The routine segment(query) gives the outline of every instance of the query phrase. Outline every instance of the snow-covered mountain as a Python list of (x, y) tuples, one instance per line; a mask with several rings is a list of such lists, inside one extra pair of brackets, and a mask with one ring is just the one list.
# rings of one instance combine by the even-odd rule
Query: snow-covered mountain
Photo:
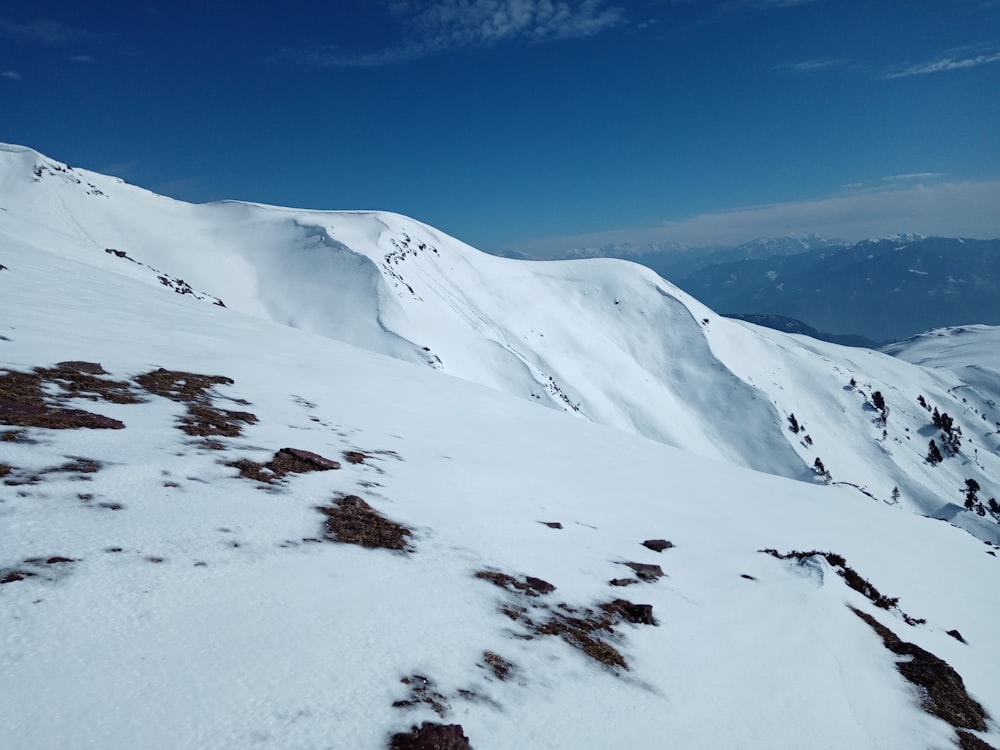
[[(0, 601), (0, 746), (5, 748), (388, 747), (462, 747), (456, 731), (478, 748), (654, 746), (665, 738), (682, 747), (944, 748), (1000, 738), (992, 718), (1000, 710), (996, 522), (961, 508), (967, 478), (976, 481), (982, 501), (999, 493), (994, 409), (985, 393), (954, 393), (953, 375), (874, 352), (851, 350), (723, 319), (646, 269), (613, 260), (531, 263), (489, 257), (418, 221), (379, 212), (314, 212), (235, 203), (189, 206), (9, 145), (0, 149)], [(943, 435), (918, 399), (949, 416), (960, 449), (933, 467), (924, 461), (929, 440)], [(833, 480), (824, 485), (810, 469), (818, 456)]]
[[(0, 202), (6, 235), (24, 244), (52, 248), (81, 262), (147, 282), (161, 291), (197, 292), (238, 311), (427, 367), (709, 457), (787, 477), (814, 480), (817, 457), (834, 481), (848, 482), (889, 503), (896, 487), (902, 505), (925, 514), (953, 518), (984, 538), (1000, 541), (1000, 525), (961, 510), (964, 479), (979, 481), (986, 498), (1000, 496), (996, 405), (976, 400), (962, 402), (933, 373), (893, 358), (783, 335), (724, 319), (646, 268), (610, 259), (533, 263), (492, 257), (413, 219), (382, 212), (306, 211), (232, 202), (192, 205), (165, 198), (106, 176), (71, 168), (23, 147), (8, 146), (1, 149)], [(964, 437), (965, 451), (935, 467), (926, 462), (930, 439), (942, 440), (918, 399), (949, 414)], [(875, 391), (882, 393), (890, 415), (885, 424), (871, 401)], [(793, 433), (791, 416), (802, 429)]]

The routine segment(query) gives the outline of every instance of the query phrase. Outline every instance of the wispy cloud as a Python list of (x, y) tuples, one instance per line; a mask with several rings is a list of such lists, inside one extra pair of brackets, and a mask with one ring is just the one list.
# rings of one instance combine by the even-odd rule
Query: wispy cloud
[(446, 52), (451, 50), (488, 47), (500, 43), (518, 40), (538, 43), (590, 37), (619, 24), (625, 19), (622, 8), (608, 6), (600, 0), (436, 0), (429, 3), (393, 2), (388, 9), (411, 29), (415, 41), (373, 51), (354, 54), (330, 47), (284, 50), (277, 58), (318, 66), (371, 67), (404, 62)]
[(942, 177), (945, 176), (945, 173), (937, 172), (916, 172), (914, 173), (907, 173), (880, 177), (881, 182), (895, 182), (917, 180), (923, 180)]
[(1, 77), (6, 79), (17, 80), (21, 79), (21, 75), (16, 72), (11, 70), (5, 70), (0, 74), (0, 78)]
[(74, 41), (93, 40), (103, 37), (98, 33), (68, 26), (58, 22), (45, 19), (40, 19), (24, 22), (19, 22), (0, 16), (0, 36), (12, 39), (18, 39), (52, 45)]
[(89, 63), (94, 62), (94, 58), (88, 55), (75, 55), (70, 58), (72, 62), (83, 63)]
[(950, 53), (934, 61), (911, 65), (900, 69), (887, 72), (880, 77), (884, 79), (895, 79), (912, 76), (938, 73), (970, 68), (992, 63), (1000, 62), (1000, 51), (993, 50), (983, 52), (979, 54), (972, 54)]
[(837, 58), (813, 58), (804, 60), (786, 62), (779, 65), (775, 66), (774, 70), (786, 70), (798, 73), (813, 73), (841, 67), (845, 65), (845, 61)]
[(724, 9), (733, 10), (744, 8), (752, 8), (762, 10), (780, 9), (800, 6), (814, 3), (821, 0), (727, 0), (723, 4)]
[(677, 244), (689, 246), (736, 244), (760, 237), (811, 234), (855, 240), (901, 232), (915, 232), (926, 235), (990, 238), (1000, 237), (1000, 215), (995, 209), (1000, 203), (1000, 180), (973, 182), (962, 181), (887, 185), (879, 190), (869, 190), (809, 200), (747, 207), (735, 210), (701, 214), (651, 227), (616, 230), (585, 235), (536, 239), (518, 243), (512, 249), (536, 257), (559, 257), (572, 250), (626, 242), (638, 245)]

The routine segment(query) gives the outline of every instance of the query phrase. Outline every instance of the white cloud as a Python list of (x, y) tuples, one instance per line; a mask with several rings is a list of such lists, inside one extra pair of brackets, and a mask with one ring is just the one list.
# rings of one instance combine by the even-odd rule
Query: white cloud
[(416, 41), (367, 53), (347, 54), (336, 48), (314, 48), (306, 50), (285, 50), (278, 58), (319, 66), (370, 67), (403, 62), (456, 49), (486, 47), (499, 43), (517, 40), (543, 42), (590, 37), (622, 22), (625, 16), (620, 8), (606, 6), (603, 0), (441, 0), (428, 3), (394, 2), (389, 4), (389, 10), (411, 28)]
[(100, 34), (67, 26), (58, 22), (42, 19), (24, 22), (17, 22), (0, 16), (0, 36), (38, 42), (46, 44), (57, 44), (66, 42), (100, 38)]
[(902, 181), (928, 179), (936, 178), (945, 176), (945, 173), (935, 172), (918, 172), (914, 173), (907, 173), (880, 177), (880, 180), (884, 182), (895, 181)]
[(921, 75), (958, 70), (975, 67), (1000, 61), (1000, 52), (991, 52), (972, 56), (958, 57), (953, 55), (947, 56), (935, 61), (912, 65), (901, 70), (885, 73), (881, 78), (888, 79), (894, 79), (917, 75)]
[(836, 58), (814, 58), (805, 60), (789, 62), (784, 63), (775, 67), (776, 70), (788, 70), (800, 73), (810, 73), (840, 67), (844, 65), (844, 61)]
[(619, 243), (632, 243), (637, 245), (674, 243), (686, 246), (736, 244), (760, 237), (813, 234), (854, 240), (900, 232), (912, 232), (928, 235), (991, 238), (1000, 237), (1000, 180), (910, 184), (810, 200), (747, 207), (735, 210), (701, 214), (651, 227), (607, 231), (586, 235), (535, 239), (515, 244), (511, 249), (538, 257), (555, 257), (570, 250)]
[(20, 74), (10, 70), (4, 70), (0, 75), (0, 77), (7, 79), (16, 80), (22, 79), (21, 78)]

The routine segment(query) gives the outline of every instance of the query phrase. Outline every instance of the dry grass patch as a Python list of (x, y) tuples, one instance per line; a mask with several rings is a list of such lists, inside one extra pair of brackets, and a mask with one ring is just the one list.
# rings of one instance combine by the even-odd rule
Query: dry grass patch
[(180, 429), (188, 435), (196, 437), (239, 437), (242, 432), (242, 424), (255, 424), (258, 420), (255, 414), (247, 412), (223, 410), (211, 406), (199, 404), (192, 404), (187, 407), (187, 412), (180, 420)]
[(486, 651), (483, 655), (483, 662), (493, 673), (499, 680), (505, 681), (514, 668), (513, 664), (494, 652), (490, 651)]
[(75, 563), (76, 559), (60, 555), (45, 557), (39, 557), (26, 559), (15, 568), (0, 569), (0, 584), (7, 584), (25, 580), (31, 578), (41, 578), (47, 580), (54, 580), (61, 573), (66, 573), (66, 566)]
[[(52, 368), (36, 368), (30, 373), (6, 370), (0, 376), (0, 424), (51, 429), (121, 429), (125, 426), (121, 421), (79, 409), (68, 408), (64, 405), (69, 398), (77, 398), (126, 404), (140, 401), (127, 382), (110, 380), (95, 376), (95, 371), (106, 374), (100, 366), (92, 363), (64, 362)], [(81, 371), (82, 365), (92, 365), (89, 372)], [(4, 439), (19, 440), (18, 430), (13, 437)], [(54, 385), (57, 393), (50, 393)]]
[(962, 677), (946, 662), (916, 645), (904, 641), (870, 615), (852, 607), (852, 611), (869, 625), (882, 639), (883, 643), (888, 650), (905, 658), (896, 664), (897, 669), (904, 678), (921, 689), (923, 697), (922, 703), (926, 711), (942, 719), (958, 729), (969, 729), (985, 731), (987, 715), (982, 706), (967, 694)]
[(440, 717), (444, 717), (448, 710), (447, 697), (436, 690), (433, 682), (430, 678), (417, 674), (402, 678), (401, 682), (410, 688), (410, 698), (394, 701), (391, 706), (398, 708), (408, 708), (423, 704), (428, 706)]
[(628, 670), (627, 661), (615, 645), (622, 635), (614, 628), (621, 622), (655, 625), (651, 605), (637, 604), (624, 599), (616, 599), (593, 608), (571, 606), (562, 602), (554, 606), (529, 600), (555, 590), (554, 586), (540, 579), (526, 576), (521, 579), (496, 571), (478, 571), (473, 577), (488, 581), (516, 597), (527, 607), (512, 601), (500, 605), (500, 612), (523, 627), (527, 632), (516, 637), (528, 640), (541, 636), (557, 636), (592, 659), (612, 669)]
[(133, 381), (149, 392), (168, 398), (175, 401), (192, 403), (210, 401), (210, 390), (217, 385), (234, 385), (234, 380), (224, 376), (205, 375), (182, 371), (175, 371), (158, 368), (159, 369), (134, 377)]
[[(179, 429), (191, 436), (205, 438), (204, 445), (210, 449), (220, 450), (226, 447), (211, 438), (226, 437), (240, 437), (243, 425), (256, 424), (259, 418), (250, 412), (225, 410), (215, 407), (212, 402), (214, 397), (212, 390), (216, 385), (231, 385), (235, 382), (229, 377), (159, 369), (134, 377), (133, 381), (147, 391), (174, 401), (187, 404), (185, 415), (179, 418)], [(239, 399), (238, 403), (248, 403)]]
[(956, 732), (960, 750), (998, 750), (993, 746), (969, 732), (960, 730)]
[(489, 581), (500, 588), (513, 592), (519, 592), (531, 597), (536, 597), (540, 594), (547, 594), (557, 589), (554, 585), (542, 579), (530, 576), (525, 576), (520, 579), (498, 571), (481, 570), (473, 574), (476, 578)]
[(806, 559), (814, 557), (821, 557), (837, 570), (838, 574), (850, 588), (863, 595), (877, 607), (887, 610), (895, 609), (899, 611), (905, 622), (911, 626), (926, 623), (925, 619), (911, 617), (898, 607), (898, 597), (889, 597), (883, 594), (868, 580), (862, 576), (855, 570), (847, 565), (846, 560), (843, 556), (835, 553), (815, 550), (804, 552), (794, 550), (785, 554), (780, 554), (777, 550), (768, 548), (759, 551), (782, 560), (794, 559), (800, 562)]
[(245, 458), (226, 464), (240, 470), (240, 476), (267, 484), (272, 484), (279, 481), (289, 474), (296, 473), (305, 473), (340, 469), (340, 463), (336, 461), (306, 450), (292, 448), (282, 448), (274, 454), (273, 458), (266, 463), (258, 463)]
[(316, 508), (327, 517), (324, 527), (326, 538), (332, 541), (358, 545), (369, 548), (379, 548), (405, 552), (414, 552), (408, 541), (413, 532), (407, 527), (383, 516), (371, 507), (366, 501), (355, 495), (348, 495), (335, 499), (331, 505)]

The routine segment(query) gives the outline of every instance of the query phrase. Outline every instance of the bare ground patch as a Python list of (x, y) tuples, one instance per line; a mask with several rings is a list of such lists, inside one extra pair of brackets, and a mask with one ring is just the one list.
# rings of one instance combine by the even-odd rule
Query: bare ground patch
[[(65, 406), (68, 399), (77, 398), (121, 404), (133, 404), (141, 401), (128, 382), (112, 380), (101, 376), (107, 374), (98, 363), (74, 362), (62, 362), (51, 368), (36, 368), (30, 372), (4, 370), (0, 376), (0, 424), (51, 429), (121, 429), (125, 426), (121, 421), (98, 414)], [(20, 440), (19, 431), (14, 431), (13, 435), (5, 440)]]
[(404, 525), (391, 520), (380, 514), (361, 498), (355, 495), (347, 495), (335, 499), (331, 505), (316, 508), (327, 517), (324, 528), (326, 538), (331, 541), (358, 545), (369, 548), (379, 548), (405, 552), (414, 552), (408, 540), (412, 537), (412, 531)]
[(612, 669), (628, 670), (628, 663), (616, 646), (622, 637), (616, 626), (623, 622), (656, 625), (651, 605), (634, 603), (621, 598), (600, 604), (596, 607), (575, 607), (565, 603), (552, 605), (538, 600), (540, 594), (545, 595), (555, 590), (555, 586), (532, 576), (516, 577), (496, 571), (477, 571), (473, 577), (488, 581), (507, 592), (512, 598), (498, 607), (501, 613), (524, 628), (526, 632), (515, 636), (527, 641), (542, 636), (556, 636), (594, 660)]
[(961, 676), (946, 662), (916, 645), (904, 641), (870, 615), (852, 607), (852, 611), (869, 625), (881, 638), (886, 648), (904, 659), (896, 663), (897, 669), (904, 678), (922, 690), (922, 706), (926, 711), (944, 720), (957, 729), (968, 729), (985, 731), (987, 715), (982, 706), (967, 693)]
[(489, 651), (483, 652), (483, 664), (490, 669), (496, 678), (504, 682), (514, 669), (514, 665), (495, 652)]
[(227, 464), (240, 470), (240, 476), (266, 484), (272, 484), (279, 481), (289, 474), (321, 471), (336, 470), (342, 468), (340, 463), (310, 451), (293, 448), (282, 448), (274, 454), (271, 460), (265, 463), (258, 463), (244, 458)]
[[(229, 377), (170, 370), (160, 368), (137, 376), (132, 380), (148, 392), (186, 405), (186, 412), (178, 421), (180, 430), (193, 437), (205, 438), (203, 446), (220, 451), (224, 446), (212, 438), (227, 437), (231, 438), (241, 436), (244, 425), (257, 424), (258, 418), (250, 412), (221, 409), (214, 405), (215, 394), (214, 388), (219, 385), (231, 385), (235, 382)], [(233, 400), (237, 403), (246, 404), (244, 400)]]
[(31, 578), (38, 578), (49, 581), (55, 580), (68, 573), (71, 565), (77, 561), (76, 559), (60, 555), (55, 556), (28, 558), (23, 561), (13, 568), (0, 569), (0, 584), (7, 584), (25, 580)]

